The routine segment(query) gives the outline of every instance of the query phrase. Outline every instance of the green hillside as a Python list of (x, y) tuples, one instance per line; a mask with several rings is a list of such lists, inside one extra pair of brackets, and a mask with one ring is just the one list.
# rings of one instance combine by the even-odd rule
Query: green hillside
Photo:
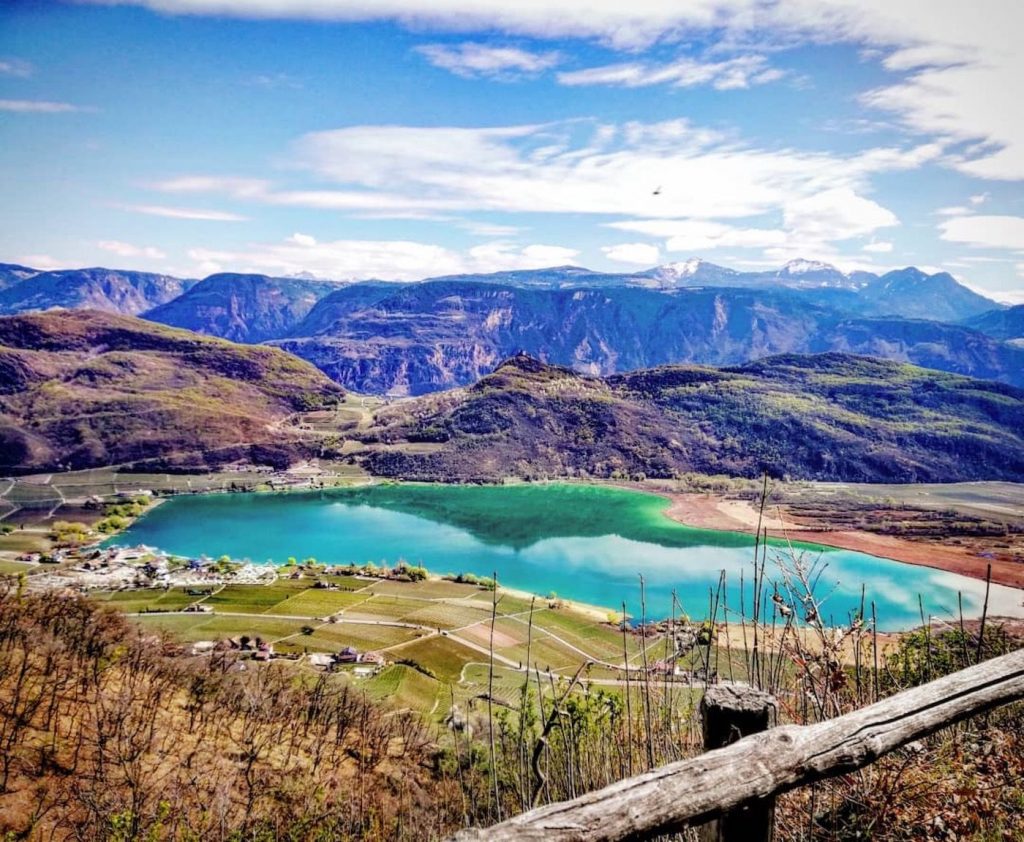
[[(775, 476), (826, 480), (904, 482), (1024, 478), (1024, 391), (1006, 385), (884, 361), (842, 354), (777, 356), (740, 367), (668, 366), (604, 378), (591, 378), (523, 356), (512, 358), (471, 388), (399, 404), (379, 414), (377, 424), (364, 438), (377, 448), (366, 457), (369, 468), (379, 474), (416, 479), (595, 476), (601, 477), (672, 476), (691, 471), (750, 476), (766, 471)], [(425, 449), (408, 445), (433, 444)]]
[(294, 412), (335, 403), (345, 392), (310, 365), (274, 348), (241, 346), (127, 317), (88, 311), (63, 311), (0, 319), (0, 472), (25, 472), (133, 463), (142, 467), (213, 466), (238, 459), (278, 464), (291, 461), (304, 452), (304, 443), (280, 424)]

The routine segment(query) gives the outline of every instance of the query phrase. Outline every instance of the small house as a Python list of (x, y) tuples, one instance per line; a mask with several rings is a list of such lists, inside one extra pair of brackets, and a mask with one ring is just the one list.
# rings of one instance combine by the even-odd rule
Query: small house
[(335, 657), (336, 663), (357, 663), (359, 660), (359, 652), (354, 648), (350, 646), (341, 650)]

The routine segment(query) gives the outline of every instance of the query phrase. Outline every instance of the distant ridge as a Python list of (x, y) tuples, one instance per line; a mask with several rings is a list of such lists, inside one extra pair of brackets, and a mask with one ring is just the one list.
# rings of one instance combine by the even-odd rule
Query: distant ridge
[[(713, 287), (680, 288), (670, 293), (630, 286), (550, 289), (453, 280), (424, 282), (393, 287), (386, 284), (355, 284), (325, 296), (278, 346), (312, 362), (338, 382), (357, 392), (417, 395), (473, 383), (516, 350), (590, 374), (607, 374), (673, 363), (736, 364), (778, 353), (837, 351), (865, 354), (1024, 385), (1024, 351), (963, 326), (894, 316), (866, 317), (824, 304), (815, 292)], [(830, 290), (830, 294), (857, 295), (849, 290)]]
[(176, 298), (144, 313), (145, 319), (239, 342), (256, 343), (286, 335), (296, 324), (302, 320), (322, 297), (339, 288), (339, 283), (293, 278), (278, 278), (255, 274), (218, 273), (207, 277)]
[(0, 315), (6, 315), (57, 308), (74, 309), (89, 309), (128, 315), (135, 315), (178, 297), (193, 285), (195, 281), (160, 274), (103, 268), (102, 267), (41, 272), (24, 275), (25, 267), (1, 266), (4, 276), (23, 274), (0, 291)]
[(269, 342), (314, 364), (343, 386), (368, 393), (419, 394), (474, 382), (516, 349), (595, 375), (673, 363), (737, 364), (778, 353), (840, 351), (870, 355), (1024, 385), (1024, 353), (1009, 314), (1005, 327), (996, 328), (1003, 307), (963, 286), (947, 273), (930, 274), (911, 267), (880, 275), (844, 271), (821, 261), (795, 260), (776, 270), (740, 271), (694, 258), (638, 272), (604, 274), (577, 265), (457, 276), (402, 283), (378, 281), (340, 282), (220, 272), (197, 282), (153, 274), (104, 269), (45, 272), (11, 264), (0, 269), (0, 314), (66, 309), (91, 309), (128, 314), (213, 336), (252, 344)]

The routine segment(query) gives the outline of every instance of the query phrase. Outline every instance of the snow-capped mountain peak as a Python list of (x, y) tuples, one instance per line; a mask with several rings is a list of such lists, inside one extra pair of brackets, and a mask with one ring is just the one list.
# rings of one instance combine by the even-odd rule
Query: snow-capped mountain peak
[(797, 275), (804, 274), (825, 272), (845, 275), (833, 265), (819, 261), (808, 260), (800, 258), (787, 262), (782, 269), (780, 274)]

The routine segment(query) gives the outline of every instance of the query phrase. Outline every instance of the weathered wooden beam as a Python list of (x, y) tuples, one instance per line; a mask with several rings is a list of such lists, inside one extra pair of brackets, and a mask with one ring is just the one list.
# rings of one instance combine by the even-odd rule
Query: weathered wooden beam
[(966, 718), (1024, 697), (1024, 650), (1019, 650), (911, 689), (835, 719), (808, 726), (781, 726), (727, 746), (614, 784), (571, 801), (541, 807), (488, 828), (463, 830), (452, 838), (460, 842), (472, 840), (544, 840), (548, 842), (637, 840), (709, 820), (750, 800), (768, 798), (809, 783), (864, 767), (892, 750)]
[[(707, 689), (700, 704), (705, 752), (725, 747), (745, 737), (766, 731), (777, 724), (777, 704), (770, 694), (743, 685), (717, 685)], [(775, 800), (771, 797), (747, 802), (699, 826), (700, 842), (771, 842)]]

